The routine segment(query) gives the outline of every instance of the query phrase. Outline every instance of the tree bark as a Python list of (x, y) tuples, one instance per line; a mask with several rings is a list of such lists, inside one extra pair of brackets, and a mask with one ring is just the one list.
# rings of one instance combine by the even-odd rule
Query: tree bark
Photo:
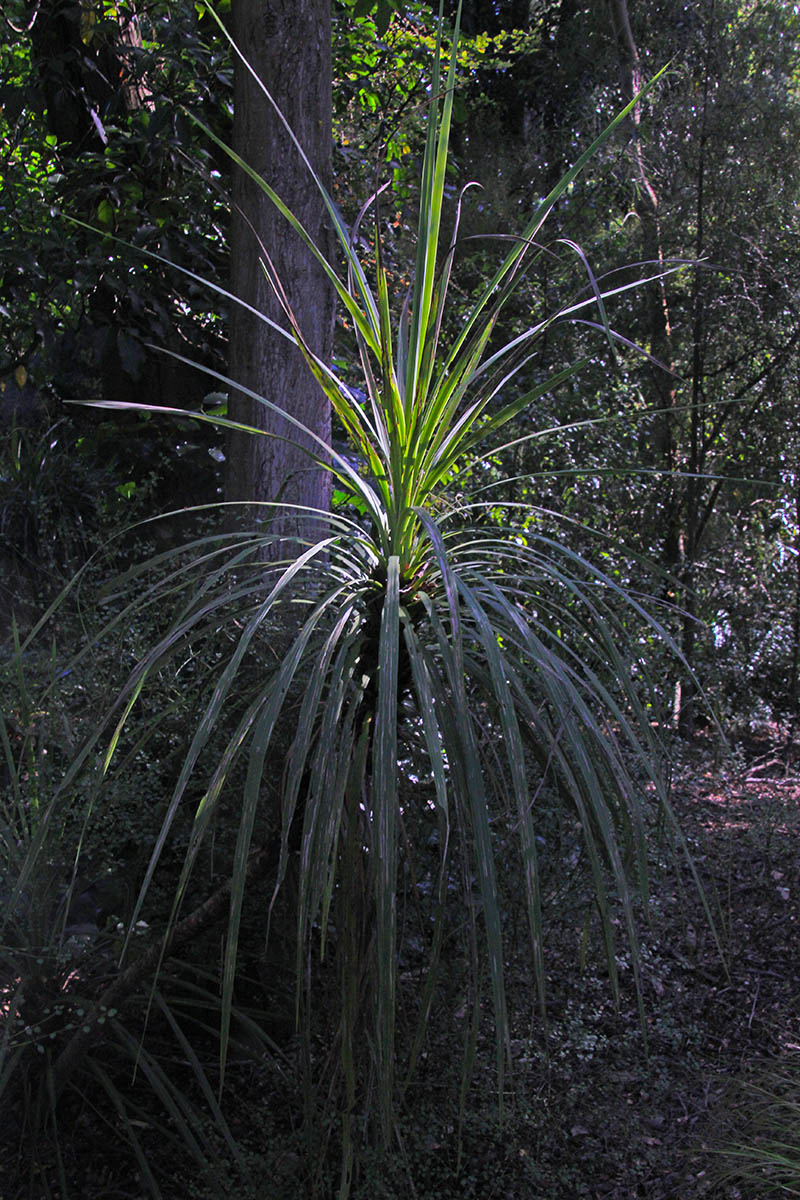
[[(700, 475), (705, 465), (704, 443), (705, 439), (706, 308), (700, 264), (705, 252), (705, 190), (707, 163), (708, 121), (708, 97), (711, 84), (710, 67), (714, 6), (712, 0), (706, 45), (696, 182), (696, 213), (695, 262), (692, 289), (692, 363), (689, 444), (686, 485), (684, 554), (681, 573), (683, 610), (682, 649), (685, 661), (690, 670), (694, 669), (697, 626), (696, 607), (696, 570), (701, 532), (699, 527), (702, 486)], [(677, 715), (679, 732), (690, 740), (695, 730), (695, 715), (696, 685), (692, 674), (687, 674), (681, 694), (681, 701)]]
[[(650, 353), (656, 361), (649, 369), (656, 419), (656, 438), (657, 452), (665, 470), (663, 506), (664, 516), (663, 556), (664, 566), (671, 575), (679, 576), (685, 556), (686, 533), (682, 525), (681, 496), (670, 476), (679, 465), (679, 451), (675, 417), (676, 394), (674, 385), (672, 332), (665, 278), (647, 292), (647, 320)], [(633, 208), (639, 220), (643, 259), (652, 267), (663, 269), (665, 265), (658, 196), (648, 170), (641, 138), (641, 105), (637, 102), (631, 116), (631, 152), (636, 190)], [(630, 101), (640, 92), (643, 85), (641, 61), (630, 19), (627, 0), (608, 0), (608, 9), (618, 53), (623, 94), (626, 101)], [(673, 703), (673, 719), (677, 724), (681, 710), (686, 680), (679, 677), (675, 684)], [(695, 632), (691, 618), (682, 622), (682, 635), (692, 639)]]
[[(675, 403), (674, 381), (671, 373), (673, 357), (671, 324), (665, 282), (662, 277), (657, 287), (648, 291), (650, 352), (668, 371), (653, 367), (652, 381), (657, 405), (662, 412), (662, 454), (669, 468), (674, 466), (674, 441), (670, 409)], [(663, 268), (665, 261), (661, 234), (659, 202), (645, 159), (641, 136), (641, 105), (636, 103), (631, 118), (631, 153), (637, 190), (634, 207), (640, 225), (643, 256), (652, 266)], [(641, 62), (630, 20), (626, 0), (609, 0), (609, 11), (619, 58), (623, 95), (627, 103), (639, 93), (643, 85)]]
[(794, 477), (795, 567), (794, 593), (792, 611), (791, 657), (788, 688), (788, 700), (789, 722), (786, 750), (786, 770), (788, 774), (792, 759), (792, 749), (800, 718), (800, 707), (798, 700), (800, 693), (800, 516), (800, 471), (796, 470)]
[[(317, 173), (329, 186), (331, 171), (331, 27), (330, 0), (233, 0), (233, 35), (237, 45), (271, 92)], [(331, 361), (335, 296), (322, 270), (284, 218), (244, 172), (235, 169), (231, 236), (232, 292), (286, 327), (286, 322), (260, 264), (259, 238), (271, 259), (311, 349), (324, 360)], [(309, 448), (319, 457), (318, 446), (264, 406), (235, 391), (230, 396), (229, 414), (236, 420), (269, 432), (265, 438), (232, 430), (227, 443), (226, 498), (230, 501), (268, 501), (282, 505), (275, 529), (282, 534), (308, 536), (316, 531), (285, 506), (296, 505), (327, 510), (330, 498), (330, 474), (308, 457)], [(271, 184), (324, 252), (330, 240), (324, 205), (304, 163), (271, 105), (242, 64), (236, 61), (234, 95), (234, 150)], [(297, 348), (236, 304), (230, 317), (230, 377), (286, 411), (326, 442), (330, 442), (330, 409)]]

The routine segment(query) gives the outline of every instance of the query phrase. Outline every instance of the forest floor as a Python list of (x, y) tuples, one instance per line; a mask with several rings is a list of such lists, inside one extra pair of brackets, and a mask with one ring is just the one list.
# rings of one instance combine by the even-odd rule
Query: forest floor
[[(800, 1196), (800, 778), (789, 770), (778, 739), (768, 732), (737, 747), (731, 767), (717, 764), (711, 747), (698, 743), (684, 757), (674, 776), (673, 805), (713, 911), (716, 939), (687, 866), (653, 879), (649, 926), (641, 934), (642, 988), (649, 1047), (645, 1058), (630, 957), (617, 949), (622, 1004), (617, 1012), (603, 970), (601, 944), (580, 964), (586, 916), (579, 922), (580, 904), (563, 903), (559, 930), (553, 930), (547, 953), (548, 975), (555, 981), (548, 1005), (548, 1033), (518, 1030), (516, 1094), (524, 1097), (524, 1120), (509, 1121), (515, 1137), (502, 1147), (506, 1164), (513, 1155), (525, 1169), (513, 1173), (514, 1182), (482, 1195), (533, 1200), (591, 1197), (600, 1200), (692, 1200), (714, 1196), (722, 1200), (758, 1200), (775, 1193), (761, 1167), (749, 1182), (723, 1176), (735, 1160), (720, 1151), (735, 1144), (763, 1146), (780, 1141), (780, 1110), (766, 1098), (776, 1092), (775, 1076), (794, 1127), (789, 1137), (795, 1169), (793, 1188), (780, 1192)], [(590, 927), (589, 943), (600, 942), (599, 929)]]
[[(459, 997), (464, 978), (454, 970), (433, 1013), (420, 1066), (400, 1115), (398, 1145), (390, 1156), (363, 1157), (351, 1200), (763, 1200), (776, 1192), (763, 1170), (724, 1178), (734, 1161), (723, 1149), (737, 1143), (765, 1148), (780, 1140), (779, 1109), (766, 1098), (777, 1089), (789, 1107), (793, 1185), (780, 1193), (800, 1196), (800, 777), (786, 761), (777, 731), (765, 731), (720, 762), (710, 741), (682, 749), (673, 773), (672, 804), (708, 904), (707, 911), (688, 860), (655, 848), (650, 897), (637, 914), (642, 1010), (623, 924), (616, 916), (619, 1001), (616, 1005), (585, 862), (558, 852), (544, 896), (547, 1021), (541, 1018), (525, 949), (523, 904), (519, 895), (506, 906), (507, 945), (520, 947), (507, 965), (513, 1075), (504, 1085), (505, 1115), (499, 1119), (491, 1005), (485, 998), (472, 1081), (459, 1120), (459, 1093), (469, 1008)], [(309, 1193), (303, 1161), (302, 1098), (280, 1089), (289, 1079), (255, 1056), (231, 1069), (228, 1116), (233, 1133), (249, 1153), (254, 1183), (223, 1188), (198, 1184), (178, 1163), (163, 1188), (164, 1199), (298, 1200)], [(72, 1139), (68, 1172), (76, 1196), (142, 1195), (113, 1189), (114, 1144), (95, 1137), (96, 1123), (84, 1112), (84, 1137)], [(156, 1137), (163, 1121), (150, 1100), (136, 1124)]]
[[(710, 742), (684, 748), (673, 778), (673, 806), (713, 917), (713, 928), (685, 856), (674, 865), (666, 854), (654, 870), (647, 919), (640, 927), (641, 990), (648, 1046), (645, 1052), (637, 990), (623, 926), (618, 931), (619, 1006), (613, 1000), (599, 923), (587, 889), (585, 863), (560, 871), (545, 900), (547, 1021), (542, 1020), (531, 985), (530, 960), (522, 952), (507, 967), (514, 1075), (506, 1085), (506, 1117), (497, 1120), (492, 1022), (486, 1016), (463, 1120), (459, 1125), (452, 1078), (460, 1073), (464, 1031), (458, 1019), (434, 1021), (412, 1100), (406, 1107), (400, 1152), (364, 1167), (355, 1195), (362, 1200), (752, 1200), (779, 1194), (800, 1195), (800, 778), (787, 764), (777, 730), (741, 743), (723, 765)], [(761, 1146), (761, 1155), (780, 1139), (785, 1112), (768, 1098), (777, 1090), (790, 1109), (789, 1154), (795, 1164), (792, 1186), (781, 1189), (755, 1160), (731, 1158), (730, 1146)], [(276, 1200), (293, 1196), (290, 1180), (282, 1187), (280, 1154), (274, 1175)]]

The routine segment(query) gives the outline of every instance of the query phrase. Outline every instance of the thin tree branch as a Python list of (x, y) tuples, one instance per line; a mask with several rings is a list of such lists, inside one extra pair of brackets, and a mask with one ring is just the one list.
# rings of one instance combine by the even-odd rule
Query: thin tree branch
[[(154, 974), (165, 959), (173, 956), (222, 918), (229, 901), (232, 881), (227, 881), (190, 914), (173, 927), (164, 940), (160, 938), (123, 970), (93, 1005), (53, 1065), (53, 1081), (54, 1097), (58, 1099), (84, 1056), (103, 1031), (97, 1021), (113, 1006), (123, 1007), (127, 998), (137, 995), (143, 981)], [(269, 843), (251, 856), (246, 872), (246, 884), (251, 883), (277, 863), (276, 847)]]

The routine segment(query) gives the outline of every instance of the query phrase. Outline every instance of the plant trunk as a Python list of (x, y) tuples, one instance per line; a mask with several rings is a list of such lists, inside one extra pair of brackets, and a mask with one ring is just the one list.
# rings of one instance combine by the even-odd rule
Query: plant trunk
[[(695, 685), (693, 671), (696, 636), (695, 570), (699, 530), (700, 482), (696, 477), (700, 465), (702, 422), (700, 406), (704, 363), (703, 344), (703, 300), (697, 271), (693, 299), (693, 333), (694, 341), (689, 461), (685, 465), (689, 479), (683, 496), (669, 476), (665, 479), (663, 561), (667, 572), (678, 580), (677, 600), (682, 609), (680, 643), (687, 669), (675, 681), (672, 708), (673, 722), (687, 738), (693, 734)], [(653, 365), (650, 374), (657, 416), (656, 446), (665, 470), (671, 474), (681, 467), (680, 434), (674, 410), (677, 401), (674, 384), (672, 335), (665, 278), (650, 292), (648, 322), (651, 354), (663, 366)], [(640, 134), (641, 113), (638, 103), (633, 110), (631, 153), (638, 187), (634, 207), (640, 222), (643, 259), (663, 269), (665, 262), (661, 233), (658, 198), (647, 170)], [(626, 101), (632, 99), (642, 87), (640, 60), (629, 17), (627, 0), (609, 0), (611, 19), (617, 43)], [(703, 143), (698, 181), (698, 257), (702, 243), (704, 147)]]
[[(329, 0), (273, 0), (269, 3), (233, 0), (233, 35), (237, 45), (270, 91), (319, 176), (329, 186), (331, 171), (331, 24)], [(265, 251), (269, 255), (309, 346), (328, 363), (332, 355), (334, 295), (318, 263), (262, 191), (240, 170), (234, 171), (231, 247), (232, 292), (286, 328), (287, 324), (260, 263)], [(330, 474), (309, 457), (309, 449), (319, 458), (325, 455), (311, 437), (302, 437), (288, 422), (251, 398), (234, 391), (230, 398), (229, 415), (237, 421), (266, 431), (264, 438), (232, 430), (227, 447), (226, 499), (237, 502), (257, 501), (327, 510), (330, 498)], [(309, 172), (272, 106), (244, 66), (237, 61), (235, 71), (234, 150), (272, 185), (324, 253), (329, 239), (324, 206)], [(309, 371), (298, 348), (239, 306), (233, 305), (230, 333), (230, 376), (239, 383), (289, 413), (326, 443), (330, 442), (330, 411), (326, 398)], [(284, 506), (276, 530), (307, 536), (315, 531)]]
[[(650, 367), (650, 379), (657, 418), (657, 440), (659, 455), (667, 471), (674, 471), (676, 464), (676, 452), (673, 408), (676, 402), (674, 385), (672, 335), (666, 284), (663, 278), (647, 292), (649, 349), (656, 362)], [(662, 242), (658, 197), (648, 172), (641, 137), (641, 105), (637, 103), (631, 117), (631, 155), (636, 183), (634, 210), (639, 220), (642, 254), (643, 259), (653, 266), (663, 268), (665, 262)], [(626, 0), (609, 0), (609, 12), (617, 47), (624, 100), (629, 103), (640, 91), (643, 83), (640, 58), (629, 16)], [(677, 561), (679, 537), (679, 500), (671, 486), (665, 498), (665, 556), (668, 566)]]
[(788, 689), (789, 724), (786, 751), (787, 773), (792, 759), (792, 749), (800, 718), (800, 705), (798, 701), (800, 694), (799, 678), (800, 672), (800, 471), (796, 471), (794, 478), (795, 564), (794, 594), (792, 610), (792, 627), (791, 658)]
[(692, 366), (689, 441), (685, 503), (684, 559), (681, 565), (682, 607), (684, 612), (681, 647), (687, 668), (683, 682), (677, 714), (678, 729), (683, 737), (690, 739), (695, 732), (696, 712), (696, 685), (694, 675), (697, 623), (696, 614), (697, 565), (701, 533), (702, 475), (705, 468), (706, 446), (705, 394), (706, 376), (706, 300), (699, 263), (706, 251), (705, 236), (705, 192), (707, 161), (709, 89), (711, 85), (711, 57), (714, 33), (714, 4), (712, 0), (706, 31), (705, 63), (699, 137), (699, 156), (697, 170), (695, 264), (692, 294)]

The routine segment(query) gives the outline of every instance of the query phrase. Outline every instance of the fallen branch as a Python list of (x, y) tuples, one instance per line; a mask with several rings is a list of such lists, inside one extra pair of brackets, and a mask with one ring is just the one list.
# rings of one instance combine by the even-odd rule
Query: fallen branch
[[(227, 881), (190, 914), (174, 926), (164, 939), (159, 939), (116, 976), (114, 980), (93, 1005), (53, 1065), (52, 1074), (54, 1099), (58, 1099), (90, 1046), (104, 1029), (98, 1020), (112, 1007), (123, 1008), (126, 998), (136, 995), (143, 980), (155, 973), (162, 962), (177, 953), (222, 917), (228, 904), (232, 882)], [(246, 872), (246, 883), (250, 884), (275, 864), (275, 846), (267, 845), (250, 857)]]

